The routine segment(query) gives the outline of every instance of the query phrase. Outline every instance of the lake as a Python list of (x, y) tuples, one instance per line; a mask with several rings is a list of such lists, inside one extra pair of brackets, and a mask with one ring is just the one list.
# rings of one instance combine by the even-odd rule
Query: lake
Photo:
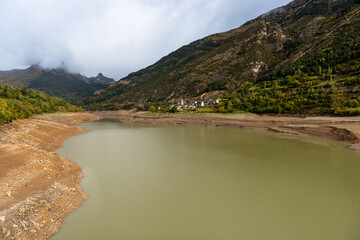
[(82, 184), (85, 192), (89, 193), (89, 197), (80, 208), (65, 218), (63, 228), (50, 240), (110, 240), (115, 239), (136, 240), (360, 240), (360, 153), (347, 149), (343, 145), (315, 139), (288, 136), (253, 130), (212, 128), (188, 126), (148, 126), (123, 124), (115, 121), (103, 121), (81, 124), (90, 131), (81, 135), (73, 137), (64, 144), (57, 152), (81, 166), (85, 175)]

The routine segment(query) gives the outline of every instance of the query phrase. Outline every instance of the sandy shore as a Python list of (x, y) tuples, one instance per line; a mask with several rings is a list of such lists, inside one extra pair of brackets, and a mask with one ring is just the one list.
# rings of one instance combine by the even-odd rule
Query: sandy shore
[(159, 114), (146, 112), (124, 111), (100, 111), (93, 114), (106, 118), (111, 118), (128, 123), (153, 124), (162, 124), (179, 125), (184, 124), (204, 126), (215, 127), (239, 128), (262, 129), (282, 133), (321, 138), (342, 143), (349, 145), (353, 149), (360, 150), (360, 117), (305, 117), (307, 118), (293, 117), (270, 116), (264, 115), (260, 116), (255, 114), (171, 114)]
[(60, 227), (65, 216), (80, 206), (87, 196), (82, 190), (80, 183), (83, 176), (81, 168), (69, 160), (53, 152), (62, 145), (65, 140), (72, 136), (85, 132), (87, 130), (67, 125), (76, 124), (86, 121), (98, 120), (98, 117), (87, 113), (75, 113), (73, 114), (54, 114), (37, 116), (27, 119), (19, 120), (0, 126), (0, 239), (45, 240), (57, 232)]

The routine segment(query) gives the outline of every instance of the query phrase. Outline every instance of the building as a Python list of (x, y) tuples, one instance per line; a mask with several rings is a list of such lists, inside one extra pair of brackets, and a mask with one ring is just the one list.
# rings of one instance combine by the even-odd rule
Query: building
[(219, 98), (215, 99), (211, 99), (192, 101), (186, 102), (182, 97), (179, 102), (179, 103), (171, 105), (170, 108), (174, 107), (175, 105), (179, 111), (187, 109), (195, 109), (199, 107), (212, 106), (216, 105), (216, 104), (220, 103), (221, 99)]

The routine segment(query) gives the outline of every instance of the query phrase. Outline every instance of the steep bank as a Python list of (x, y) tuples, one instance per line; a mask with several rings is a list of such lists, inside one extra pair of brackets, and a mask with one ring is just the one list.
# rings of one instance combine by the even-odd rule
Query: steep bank
[[(40, 115), (27, 119), (17, 120), (10, 124), (0, 125), (0, 239), (17, 239), (28, 240), (47, 239), (58, 231), (65, 216), (80, 206), (81, 202), (88, 196), (81, 190), (80, 181), (83, 176), (81, 168), (69, 160), (53, 152), (61, 146), (64, 141), (70, 137), (87, 131), (81, 128), (58, 123), (56, 121), (68, 124), (95, 120), (99, 118), (85, 112), (69, 114)], [(41, 119), (51, 118), (51, 121)]]
[(102, 111), (93, 113), (104, 118), (110, 118), (129, 123), (154, 124), (161, 124), (178, 125), (185, 124), (214, 127), (241, 128), (262, 129), (282, 133), (321, 138), (346, 144), (355, 149), (360, 150), (360, 117), (308, 117), (304, 118), (294, 117), (287, 117), (250, 114), (157, 114), (146, 112), (124, 111)]

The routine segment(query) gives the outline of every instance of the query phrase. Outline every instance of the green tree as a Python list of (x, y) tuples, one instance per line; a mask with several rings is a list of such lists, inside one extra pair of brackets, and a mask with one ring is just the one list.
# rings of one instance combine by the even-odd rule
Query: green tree
[(228, 112), (232, 112), (233, 110), (233, 105), (231, 101), (229, 101), (227, 102), (226, 111)]
[(155, 106), (150, 106), (149, 111), (154, 113), (158, 111), (157, 110)]

